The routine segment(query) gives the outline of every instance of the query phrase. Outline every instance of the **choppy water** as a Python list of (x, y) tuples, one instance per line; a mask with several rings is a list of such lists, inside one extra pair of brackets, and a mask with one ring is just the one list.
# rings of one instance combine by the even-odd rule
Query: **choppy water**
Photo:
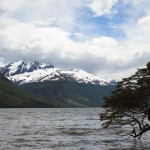
[(101, 129), (101, 123), (99, 119), (99, 113), (103, 110), (99, 108), (64, 108), (66, 109), (58, 108), (53, 109), (0, 109), (0, 150), (117, 150), (121, 150), (125, 149), (130, 150), (146, 150), (150, 149), (150, 133), (148, 133), (140, 140), (134, 140), (130, 138), (122, 136), (124, 130), (117, 130), (119, 131), (111, 130), (107, 130)]

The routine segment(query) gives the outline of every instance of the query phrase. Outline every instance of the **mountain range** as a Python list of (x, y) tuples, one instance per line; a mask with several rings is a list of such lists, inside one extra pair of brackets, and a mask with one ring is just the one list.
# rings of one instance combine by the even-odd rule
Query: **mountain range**
[(0, 68), (0, 72), (6, 77), (13, 82), (17, 84), (23, 84), (36, 82), (53, 81), (68, 81), (80, 83), (90, 84), (101, 85), (103, 86), (107, 85), (111, 85), (115, 84), (115, 80), (109, 80), (101, 79), (84, 71), (85, 70), (78, 69), (74, 69), (70, 71), (65, 71), (59, 68), (55, 68), (52, 64), (48, 63), (41, 63), (38, 61), (34, 60), (32, 61), (20, 60), (9, 64), (4, 67), (2, 67)]
[(8, 79), (17, 85), (24, 90), (34, 95), (42, 97), (42, 98), (47, 100), (52, 104), (55, 106), (60, 107), (73, 107), (102, 106), (103, 102), (103, 97), (109, 94), (114, 90), (116, 82), (115, 80), (111, 80), (101, 79), (80, 69), (75, 69), (67, 71), (59, 68), (54, 67), (51, 63), (42, 63), (38, 61), (34, 60), (32, 61), (20, 60), (15, 62), (14, 62), (0, 68), (0, 73), (2, 74)]

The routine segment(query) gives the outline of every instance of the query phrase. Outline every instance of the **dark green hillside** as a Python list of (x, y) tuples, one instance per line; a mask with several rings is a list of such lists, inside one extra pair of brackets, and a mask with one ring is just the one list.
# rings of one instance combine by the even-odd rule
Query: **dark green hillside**
[(31, 107), (52, 107), (54, 106), (49, 103), (51, 102), (48, 102), (45, 100), (38, 98), (35, 96), (26, 92), (19, 88), (17, 86), (10, 82), (10, 81), (0, 74), (0, 108), (8, 108)]
[(103, 86), (87, 84), (80, 84), (75, 82), (63, 81), (48, 81), (50, 82), (34, 83), (26, 84), (19, 86), (21, 87), (25, 90), (27, 91), (45, 98), (51, 102), (55, 105), (62, 107), (95, 107), (102, 106), (103, 104), (103, 97), (109, 94), (114, 90), (114, 86)]

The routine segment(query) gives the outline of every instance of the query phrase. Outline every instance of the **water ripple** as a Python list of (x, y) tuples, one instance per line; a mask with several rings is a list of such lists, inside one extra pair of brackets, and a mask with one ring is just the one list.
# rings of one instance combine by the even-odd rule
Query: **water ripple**
[(142, 140), (134, 140), (124, 136), (123, 135), (127, 133), (124, 129), (112, 130), (101, 129), (101, 123), (99, 119), (99, 113), (101, 112), (101, 108), (63, 108), (65, 109), (57, 108), (53, 109), (0, 109), (0, 150), (61, 150), (145, 150), (150, 148), (150, 144), (148, 139), (150, 138), (150, 134), (148, 133), (143, 136)]

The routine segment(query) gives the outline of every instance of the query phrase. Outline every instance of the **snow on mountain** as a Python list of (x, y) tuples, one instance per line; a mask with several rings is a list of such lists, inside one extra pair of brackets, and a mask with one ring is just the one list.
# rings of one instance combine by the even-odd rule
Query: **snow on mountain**
[(22, 74), (28, 72), (33, 72), (34, 70), (41, 69), (54, 68), (54, 66), (49, 63), (48, 64), (42, 63), (38, 62), (40, 61), (33, 60), (33, 61), (20, 60), (15, 62), (14, 62), (7, 65), (8, 66), (2, 67), (0, 68), (0, 72), (4, 75), (8, 77), (11, 76), (17, 75), (18, 74)]
[(13, 82), (18, 84), (22, 84), (34, 82), (54, 81), (66, 80), (81, 83), (92, 84), (101, 85), (105, 85), (114, 84), (114, 80), (109, 80), (101, 79), (84, 71), (80, 69), (74, 69), (71, 71), (65, 71), (59, 68), (55, 68), (54, 66), (49, 63), (48, 64), (37, 62), (39, 61), (29, 61), (21, 60), (16, 62), (8, 64), (7, 66), (3, 67), (0, 68), (0, 72), (9, 79)]

